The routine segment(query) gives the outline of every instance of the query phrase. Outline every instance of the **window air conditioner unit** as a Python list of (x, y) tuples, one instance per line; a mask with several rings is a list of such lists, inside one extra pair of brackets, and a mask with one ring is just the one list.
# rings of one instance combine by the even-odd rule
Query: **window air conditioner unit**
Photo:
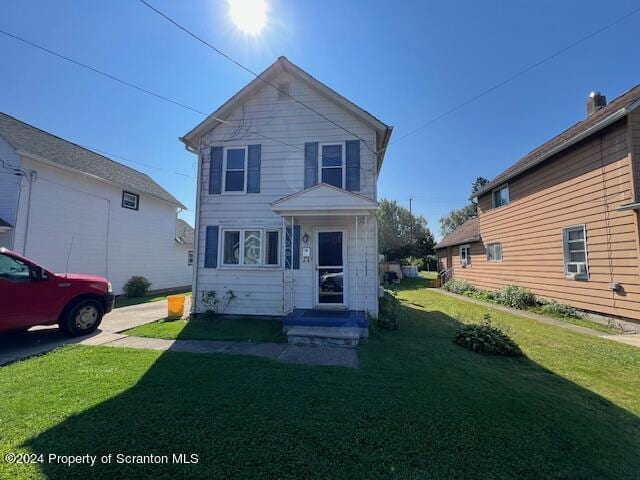
[(566, 264), (566, 268), (567, 274), (573, 277), (587, 277), (587, 267), (585, 263), (579, 262), (570, 262)]

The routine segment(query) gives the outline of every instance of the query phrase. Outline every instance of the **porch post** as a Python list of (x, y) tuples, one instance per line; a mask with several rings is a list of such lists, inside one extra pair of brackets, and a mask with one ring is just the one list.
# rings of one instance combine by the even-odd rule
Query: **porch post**
[(294, 229), (295, 223), (294, 217), (292, 214), (291, 219), (291, 240), (290, 244), (291, 248), (291, 263), (290, 261), (291, 277), (290, 291), (291, 307), (293, 311), (295, 303), (294, 282), (294, 256), (295, 234), (295, 227)]
[(355, 310), (358, 311), (359, 309), (359, 296), (358, 285), (359, 281), (358, 270), (360, 260), (359, 256), (360, 254), (358, 242), (359, 218), (357, 214), (355, 217), (355, 249), (356, 253), (355, 264), (355, 295), (356, 293)]
[(287, 312), (286, 311), (285, 291), (286, 269), (286, 227), (285, 218), (286, 217), (282, 216), (282, 236), (281, 251), (282, 273), (282, 312), (284, 316)]

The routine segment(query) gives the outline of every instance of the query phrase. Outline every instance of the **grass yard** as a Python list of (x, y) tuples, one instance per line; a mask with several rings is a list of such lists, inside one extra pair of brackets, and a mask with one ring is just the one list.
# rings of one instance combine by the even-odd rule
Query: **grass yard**
[(168, 295), (183, 294), (187, 296), (191, 296), (192, 292), (188, 290), (183, 292), (176, 292), (168, 294), (156, 295), (151, 295), (140, 297), (127, 297), (123, 295), (118, 296), (115, 301), (115, 308), (123, 307), (140, 304), (165, 300)]
[(249, 318), (225, 319), (195, 320), (162, 320), (134, 328), (125, 332), (127, 335), (145, 337), (173, 339), (226, 340), (272, 342), (286, 342), (286, 337), (282, 332), (282, 323), (279, 321)]
[(37, 358), (0, 368), (0, 454), (9, 451), (68, 454), (199, 454), (198, 464), (66, 466), (54, 464), (16, 465), (0, 462), (0, 478), (24, 479), (191, 478), (299, 479), (304, 478), (370, 478), (617, 479), (637, 479), (640, 468), (640, 350), (494, 311), (494, 322), (509, 329), (528, 357), (520, 359), (480, 356), (456, 345), (451, 340), (460, 322), (478, 321), (487, 309), (422, 288), (424, 280), (405, 282), (398, 293), (405, 307), (399, 330), (375, 335), (360, 351), (360, 369), (317, 367), (284, 364), (257, 358), (216, 354), (204, 355), (175, 352), (140, 351), (102, 347), (71, 346)]

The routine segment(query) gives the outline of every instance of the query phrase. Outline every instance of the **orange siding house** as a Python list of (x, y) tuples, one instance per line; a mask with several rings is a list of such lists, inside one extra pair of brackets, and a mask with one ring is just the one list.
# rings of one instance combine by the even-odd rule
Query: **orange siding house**
[(478, 191), (474, 200), (478, 206), (478, 217), (470, 220), (437, 245), (439, 260), (449, 276), (470, 281), (479, 288), (493, 290), (512, 284), (528, 288), (538, 296), (559, 301), (590, 312), (640, 321), (640, 246), (639, 223), (640, 195), (640, 84), (608, 104), (604, 96), (593, 92), (587, 102), (588, 117), (525, 156)]

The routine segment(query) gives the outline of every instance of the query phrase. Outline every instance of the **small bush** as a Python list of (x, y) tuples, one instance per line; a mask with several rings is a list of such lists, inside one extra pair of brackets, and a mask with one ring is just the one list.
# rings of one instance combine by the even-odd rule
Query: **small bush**
[(231, 302), (237, 298), (233, 290), (229, 289), (220, 298), (217, 292), (213, 290), (202, 292), (201, 301), (206, 307), (206, 315), (211, 316), (224, 313), (224, 312)]
[(536, 299), (533, 293), (528, 290), (528, 289), (514, 285), (509, 285), (496, 292), (496, 299), (497, 303), (518, 309), (525, 309), (536, 304)]
[(451, 279), (444, 284), (443, 287), (446, 290), (453, 293), (467, 295), (477, 291), (476, 287), (473, 286), (469, 281), (463, 280)]
[(148, 291), (151, 284), (146, 277), (142, 276), (132, 276), (125, 284), (123, 287), (123, 290), (127, 297), (141, 297), (146, 295)]
[(399, 323), (401, 308), (400, 302), (396, 297), (394, 293), (386, 289), (383, 296), (379, 301), (379, 306), (378, 325), (380, 329), (389, 330), (395, 330), (399, 329)]
[(496, 292), (482, 290), (478, 290), (469, 295), (479, 300), (495, 303), (496, 303)]
[(483, 317), (481, 324), (467, 324), (462, 326), (458, 331), (454, 338), (455, 343), (474, 352), (504, 356), (518, 357), (523, 355), (522, 351), (516, 343), (504, 332), (500, 328), (492, 326), (490, 314), (486, 313)]
[(554, 300), (540, 300), (540, 305), (538, 309), (540, 313), (567, 318), (584, 318), (584, 314), (577, 309), (571, 306), (564, 304), (562, 304)]

